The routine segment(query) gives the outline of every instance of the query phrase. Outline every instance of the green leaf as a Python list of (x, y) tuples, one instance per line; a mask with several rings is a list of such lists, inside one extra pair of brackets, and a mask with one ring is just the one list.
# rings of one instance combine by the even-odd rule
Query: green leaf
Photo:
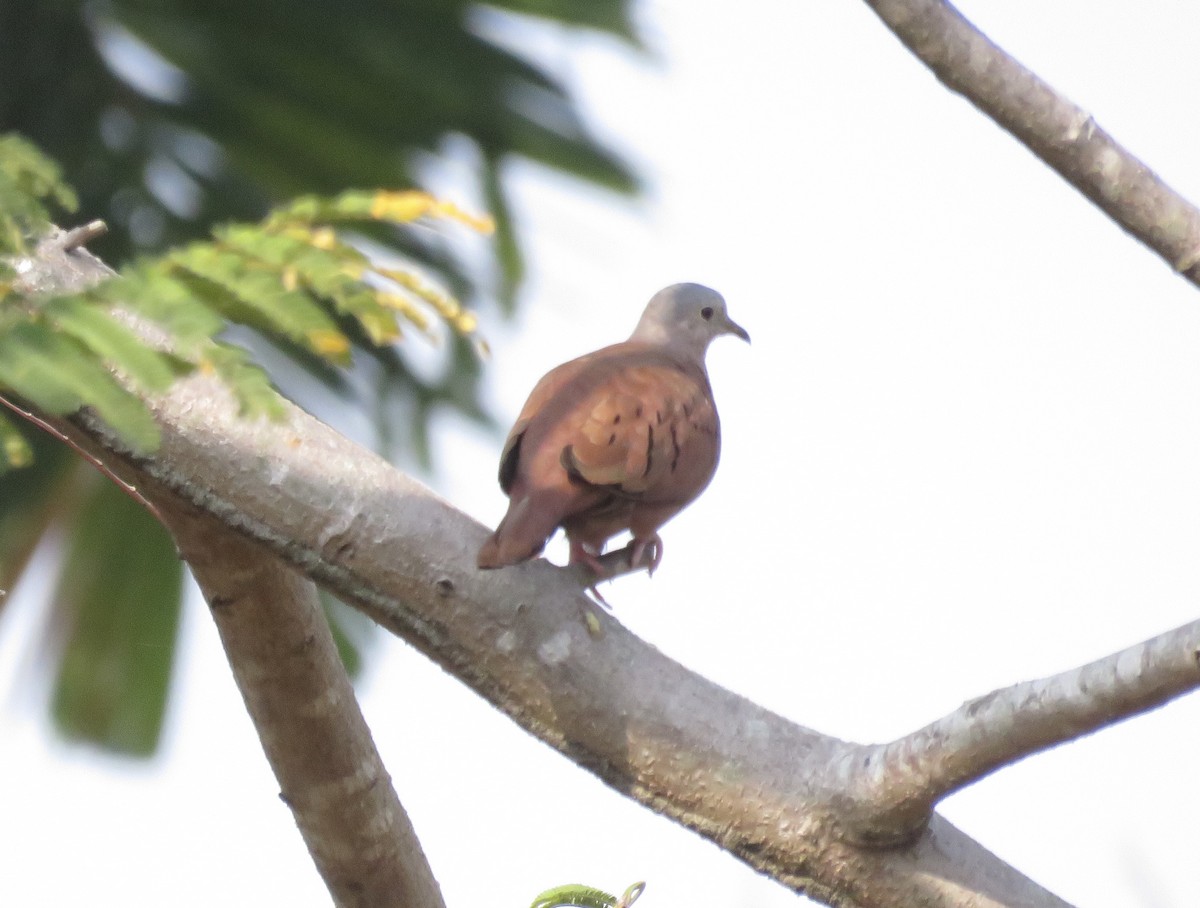
[(373, 344), (379, 345), (397, 340), (401, 333), (395, 312), (381, 302), (378, 294), (359, 279), (371, 268), (367, 257), (348, 244), (324, 238), (325, 247), (315, 245), (316, 239), (310, 231), (298, 229), (289, 233), (269, 233), (261, 228), (238, 225), (221, 229), (215, 233), (219, 241), (245, 256), (288, 275), (311, 292), (329, 302), (336, 311), (355, 319)]
[(128, 755), (147, 756), (154, 752), (160, 736), (179, 623), (183, 570), (169, 535), (142, 507), (109, 481), (98, 483), (74, 526), (54, 605), (66, 619), (66, 640), (53, 695), (53, 713), (57, 726), (69, 738), (87, 741)]
[[(51, 438), (43, 432), (29, 428), (23, 432), (4, 416), (8, 430), (20, 435), (32, 453), (32, 461), (28, 466), (0, 474), (0, 590), (12, 591), (38, 541), (57, 512), (69, 506), (71, 500), (63, 493), (74, 461), (67, 446)], [(0, 611), (6, 599), (0, 596)]]
[(276, 270), (258, 267), (237, 251), (223, 249), (212, 244), (198, 243), (170, 255), (170, 261), (197, 279), (190, 282), (190, 288), (230, 320), (269, 332), (276, 332), (331, 361), (342, 363), (349, 361), (349, 346), (331, 318), (304, 293), (286, 288), (283, 276)]
[(67, 297), (52, 301), (41, 309), (43, 315), (60, 331), (75, 338), (95, 352), (107, 366), (118, 369), (142, 390), (158, 393), (166, 390), (178, 374), (168, 357), (150, 348), (128, 328), (116, 320), (108, 310), (87, 299), (80, 297)]
[(0, 177), (12, 185), (24, 195), (35, 199), (51, 201), (70, 211), (76, 210), (78, 201), (74, 191), (63, 181), (60, 167), (55, 161), (44, 154), (32, 143), (15, 133), (0, 134)]
[(0, 253), (13, 254), (23, 252), (26, 246), (25, 238), (43, 232), (49, 224), (49, 213), (47, 203), (53, 202), (69, 210), (74, 210), (77, 204), (74, 193), (62, 180), (58, 165), (39, 151), (33, 144), (16, 134), (0, 134)]
[(489, 0), (488, 6), (508, 9), (526, 14), (588, 27), (608, 32), (639, 47), (634, 25), (629, 14), (629, 4), (621, 0), (525, 0)]
[(157, 447), (160, 437), (159, 429), (149, 411), (141, 401), (122, 387), (87, 348), (74, 339), (56, 333), (46, 324), (26, 322), (0, 336), (0, 384), (9, 388), (47, 412), (54, 414), (69, 414), (87, 404), (137, 453), (147, 453)]
[(227, 383), (238, 399), (241, 415), (246, 418), (265, 417), (271, 419), (282, 418), (286, 410), (282, 398), (272, 385), (268, 376), (257, 366), (252, 363), (244, 350), (229, 344), (215, 346), (208, 352), (205, 365), (211, 368)]
[(6, 413), (0, 410), (0, 477), (10, 470), (24, 468), (30, 466), (33, 460), (33, 454), (32, 449), (24, 436), (13, 423)]
[(332, 633), (341, 660), (350, 678), (357, 680), (363, 669), (363, 656), (377, 638), (377, 625), (361, 613), (353, 609), (322, 589), (319, 594), (321, 604)]
[(95, 298), (113, 305), (125, 306), (159, 325), (168, 333), (177, 353), (189, 359), (210, 345), (212, 337), (225, 327), (225, 320), (209, 307), (206, 299), (193, 291), (186, 283), (179, 280), (159, 261), (142, 261), (125, 268), (118, 278), (101, 284), (92, 291)]
[(629, 908), (645, 889), (645, 882), (636, 882), (627, 888), (619, 898), (602, 890), (578, 884), (569, 884), (552, 888), (538, 895), (532, 903), (531, 908)]
[(517, 290), (525, 277), (525, 265), (516, 236), (512, 213), (500, 177), (501, 162), (492, 156), (485, 161), (482, 175), (485, 202), (495, 221), (494, 247), (500, 267), (501, 277), (498, 295), (502, 307), (507, 314), (512, 314), (515, 309)]

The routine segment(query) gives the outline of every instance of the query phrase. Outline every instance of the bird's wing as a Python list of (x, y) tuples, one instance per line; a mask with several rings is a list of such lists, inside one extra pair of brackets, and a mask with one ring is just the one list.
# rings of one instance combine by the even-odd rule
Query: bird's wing
[(631, 356), (628, 361), (608, 360), (581, 394), (578, 403), (565, 411), (558, 428), (547, 437), (547, 443), (559, 445), (561, 464), (575, 480), (609, 488), (621, 495), (646, 501), (687, 503), (705, 487), (714, 472), (719, 451), (719, 425), (710, 387), (702, 371), (688, 369), (659, 357)]
[(550, 371), (539, 381), (530, 394), (508, 435), (501, 454), (499, 469), (499, 484), (506, 495), (510, 493), (519, 462), (523, 437), (532, 420), (546, 409), (547, 405), (598, 356), (607, 351), (598, 351), (560, 365)]

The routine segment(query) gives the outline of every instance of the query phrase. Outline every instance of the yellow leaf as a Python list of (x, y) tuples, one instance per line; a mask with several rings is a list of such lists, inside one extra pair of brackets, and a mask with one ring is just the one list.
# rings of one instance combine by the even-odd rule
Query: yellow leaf
[(458, 332), (462, 334), (471, 334), (478, 328), (478, 320), (476, 315), (472, 312), (464, 309), (459, 315), (452, 320), (453, 325)]
[(337, 331), (326, 329), (315, 329), (306, 332), (306, 336), (314, 351), (324, 356), (340, 356), (349, 352), (349, 344), (346, 338)]
[(12, 468), (22, 468), (30, 465), (33, 459), (32, 451), (27, 442), (14, 429), (12, 433), (4, 436), (2, 448), (3, 453), (0, 457), (0, 463), (5, 463)]
[(315, 247), (327, 251), (333, 249), (338, 245), (338, 241), (336, 233), (332, 228), (326, 227), (322, 227), (311, 232), (308, 238), (309, 242)]
[(428, 333), (430, 328), (429, 316), (416, 306), (406, 297), (385, 291), (378, 291), (375, 295), (377, 301), (382, 305), (400, 313), (421, 331)]
[(416, 191), (397, 191), (393, 192), (378, 192), (373, 198), (370, 213), (372, 218), (397, 222), (410, 222), (426, 215), (432, 215), (458, 221), (484, 234), (491, 234), (495, 228), (493, 219), (488, 216), (479, 216), (468, 213), (453, 203), (436, 199), (427, 193)]
[(468, 213), (452, 203), (444, 201), (438, 201), (434, 209), (435, 213), (444, 217), (458, 221), (481, 233), (490, 235), (495, 229), (494, 219), (489, 216), (479, 216)]
[(435, 200), (427, 193), (415, 191), (401, 191), (397, 192), (379, 192), (373, 198), (370, 215), (374, 219), (404, 222), (410, 222), (430, 212), (435, 206)]

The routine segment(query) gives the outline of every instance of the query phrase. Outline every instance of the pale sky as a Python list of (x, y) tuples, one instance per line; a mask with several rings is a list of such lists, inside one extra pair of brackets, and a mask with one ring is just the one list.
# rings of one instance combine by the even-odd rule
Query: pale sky
[[(559, 362), (627, 335), (650, 294), (679, 279), (718, 288), (755, 342), (717, 341), (708, 358), (725, 434), (721, 468), (703, 498), (664, 529), (665, 559), (656, 578), (630, 577), (604, 588), (619, 620), (681, 663), (801, 724), (842, 737), (875, 742), (903, 734), (994, 688), (1069, 668), (1195, 618), (1200, 597), (1200, 296), (996, 127), (942, 88), (859, 2), (752, 0), (738, 4), (660, 0), (640, 7), (656, 60), (634, 58), (607, 40), (550, 34), (539, 45), (579, 89), (597, 127), (639, 165), (652, 185), (646, 201), (628, 204), (525, 165), (516, 173), (532, 277), (517, 325), (484, 320), (494, 354), (488, 366), (493, 410), (509, 420), (538, 376)], [(162, 758), (144, 767), (56, 744), (39, 701), (24, 689), (0, 697), (0, 905), (328, 905), (244, 712), (207, 613), (192, 602)], [(797, 897), (692, 834), (627, 801), (523, 732), (404, 644), (387, 638), (361, 692), (367, 719), (451, 907), (523, 908), (544, 887), (578, 881), (615, 891), (644, 878), (643, 906), (795, 906)], [(1005, 770), (945, 802), (941, 812), (987, 847), (1070, 902), (1097, 908), (1194, 906), (1200, 698), (1193, 697)], [(1200, 6), (1178, 0), (970, 3), (958, 6), (994, 39), (1083, 107), (1186, 197), (1200, 201), (1200, 125), (1193, 116)], [(494, 524), (505, 508), (494, 474), (501, 438), (445, 420), (433, 487), (481, 521)], [(0, 690), (13, 691), (36, 631), (34, 610), (23, 606), (0, 624)]]

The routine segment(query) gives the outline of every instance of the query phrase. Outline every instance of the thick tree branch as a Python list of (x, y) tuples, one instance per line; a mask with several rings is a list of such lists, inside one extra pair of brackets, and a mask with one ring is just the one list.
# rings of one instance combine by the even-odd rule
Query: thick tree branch
[(489, 531), (414, 481), (296, 409), (282, 425), (243, 422), (226, 390), (209, 377), (195, 377), (184, 382), (157, 406), (166, 433), (160, 453), (136, 462), (98, 424), (87, 419), (61, 425), (77, 445), (111, 457), (271, 549), (434, 659), (522, 726), (622, 793), (689, 827), (787, 886), (836, 905), (890, 908), (901, 905), (1060, 908), (1066, 904), (1018, 873), (936, 815), (907, 844), (887, 849), (863, 846), (842, 823), (843, 793), (831, 787), (830, 769), (857, 747), (789, 722), (683, 668), (634, 636), (580, 592), (577, 573), (540, 561), (497, 572), (475, 570), (473, 555)]
[[(230, 393), (212, 376), (193, 375), (153, 405), (163, 431), (162, 447), (150, 458), (137, 458), (88, 414), (54, 423), (72, 442), (149, 489), (162, 509), (169, 497), (205, 512), (291, 563), (416, 646), (526, 728), (619, 791), (695, 830), (788, 886), (834, 904), (861, 906), (1063, 906), (1061, 902), (935, 815), (910, 843), (889, 849), (862, 847), (843, 824), (844, 793), (831, 787), (831, 772), (856, 747), (796, 725), (689, 672), (637, 638), (581, 594), (577, 575), (540, 561), (486, 573), (474, 568), (475, 553), (488, 531), (412, 480), (294, 407), (282, 423), (241, 420)], [(57, 253), (47, 252), (38, 267), (54, 268)], [(258, 620), (262, 613), (246, 609), (246, 621)]]
[(894, 742), (857, 748), (839, 756), (834, 787), (843, 790), (847, 799), (842, 819), (855, 836), (866, 842), (897, 841), (922, 825), (939, 799), (1018, 759), (1087, 734), (1126, 718), (1157, 707), (1200, 686), (1200, 624), (1199, 620), (1068, 672), (1006, 688), (968, 702), (955, 712)]
[(174, 496), (150, 493), (209, 603), (236, 680), (281, 790), (280, 797), (291, 809), (307, 847), (337, 906), (416, 908), (445, 908), (440, 892), (412, 826), (396, 794), (361, 713), (312, 584), (273, 555), (196, 509), (183, 505)]
[(1098, 126), (1092, 116), (1066, 99), (978, 31), (954, 7), (942, 0), (865, 0), (885, 24), (947, 87), (963, 96), (1030, 149), (1128, 232), (1167, 261), (1168, 265), (1200, 286), (1200, 212)]

